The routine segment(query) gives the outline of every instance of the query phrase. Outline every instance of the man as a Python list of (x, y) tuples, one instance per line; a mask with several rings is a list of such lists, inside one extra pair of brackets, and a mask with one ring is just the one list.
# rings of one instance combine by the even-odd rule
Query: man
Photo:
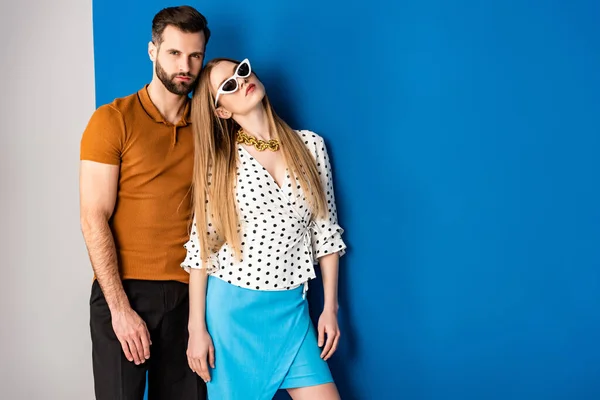
[(205, 17), (190, 6), (164, 8), (152, 20), (152, 38), (148, 50), (154, 69), (152, 81), (137, 92), (99, 107), (92, 116), (81, 139), (80, 192), (82, 230), (95, 276), (90, 299), (90, 322), (95, 390), (97, 400), (143, 399), (147, 374), (150, 399), (179, 400), (206, 399), (206, 385), (188, 366), (186, 353), (188, 337), (188, 275), (180, 266), (186, 251), (183, 245), (188, 239), (191, 210), (191, 191), (193, 164), (193, 134), (190, 122), (190, 101), (188, 95), (194, 86), (203, 64), (205, 48), (210, 36)]

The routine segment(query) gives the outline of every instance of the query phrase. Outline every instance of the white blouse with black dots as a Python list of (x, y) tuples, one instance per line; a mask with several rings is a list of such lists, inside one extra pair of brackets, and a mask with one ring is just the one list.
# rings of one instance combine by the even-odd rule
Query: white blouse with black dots
[[(241, 263), (236, 260), (229, 245), (225, 243), (217, 253), (210, 254), (208, 265), (208, 273), (234, 285), (250, 289), (271, 291), (292, 289), (304, 284), (315, 277), (314, 265), (321, 256), (337, 252), (341, 257), (347, 248), (342, 238), (343, 230), (338, 223), (330, 162), (323, 138), (309, 130), (297, 131), (315, 158), (328, 205), (328, 216), (324, 219), (313, 219), (299, 182), (288, 175), (280, 188), (266, 169), (238, 143), (239, 158), (235, 191), (241, 230)], [(195, 220), (188, 240), (185, 244), (187, 255), (181, 266), (187, 271), (202, 268)], [(208, 228), (209, 235), (216, 235), (210, 222)], [(296, 186), (294, 193), (292, 185)]]

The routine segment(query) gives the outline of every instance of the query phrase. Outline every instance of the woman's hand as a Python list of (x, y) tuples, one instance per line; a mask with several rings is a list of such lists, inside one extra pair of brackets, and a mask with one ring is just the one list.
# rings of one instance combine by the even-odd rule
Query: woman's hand
[[(337, 349), (340, 335), (340, 331), (338, 326), (337, 313), (332, 310), (327, 310), (327, 309), (322, 312), (318, 322), (318, 346), (323, 348), (321, 356), (324, 360), (328, 360), (334, 353)], [(327, 340), (325, 341), (325, 335)]]
[(188, 363), (191, 369), (201, 377), (205, 382), (209, 382), (211, 378), (208, 366), (214, 369), (215, 367), (215, 352), (211, 336), (206, 329), (200, 329), (197, 331), (190, 331), (187, 352)]

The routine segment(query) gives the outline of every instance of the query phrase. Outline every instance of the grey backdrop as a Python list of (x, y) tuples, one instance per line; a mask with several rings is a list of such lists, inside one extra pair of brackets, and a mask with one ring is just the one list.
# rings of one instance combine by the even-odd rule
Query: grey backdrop
[(80, 135), (95, 107), (91, 2), (76, 0), (31, 0), (11, 1), (3, 0), (0, 4), (0, 35), (3, 43), (0, 62), (2, 80), (0, 116), (1, 132), (0, 182), (2, 219), (0, 309), (0, 400), (80, 400), (93, 399), (88, 312), (89, 291), (92, 275), (79, 224), (78, 182), (79, 146)]

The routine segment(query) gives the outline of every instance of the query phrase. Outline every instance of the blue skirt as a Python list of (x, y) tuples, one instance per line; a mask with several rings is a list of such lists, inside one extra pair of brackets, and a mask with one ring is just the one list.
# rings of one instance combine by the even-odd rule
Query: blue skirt
[(211, 381), (207, 384), (209, 400), (271, 400), (278, 389), (286, 389), (310, 386), (333, 382), (327, 362), (320, 358), (321, 351), (317, 343), (317, 336), (309, 315), (307, 302), (302, 295), (303, 287), (281, 291), (259, 291), (238, 287), (213, 276), (209, 276), (207, 290), (206, 313), (207, 328), (212, 338), (215, 349), (215, 369), (211, 369)]

